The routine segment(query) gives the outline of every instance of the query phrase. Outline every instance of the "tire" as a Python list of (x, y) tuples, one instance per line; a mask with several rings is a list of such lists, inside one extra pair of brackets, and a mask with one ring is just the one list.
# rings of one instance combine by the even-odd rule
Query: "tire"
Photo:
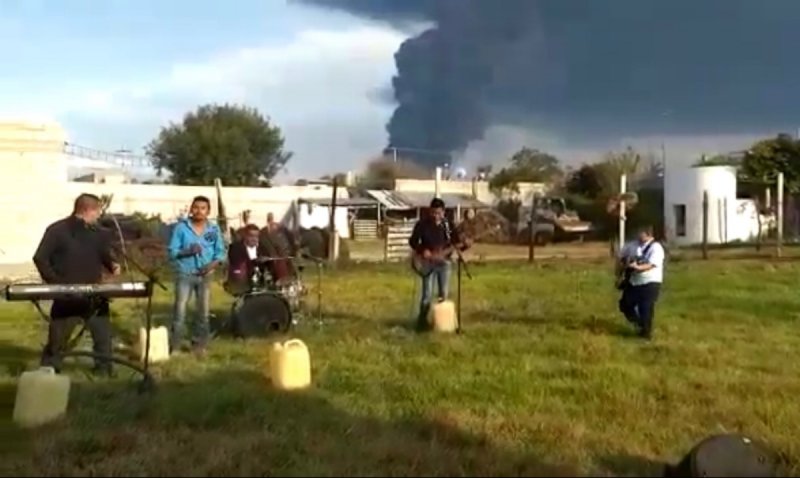
[(534, 244), (541, 246), (545, 246), (552, 242), (553, 238), (552, 234), (545, 232), (536, 232), (534, 239)]
[(301, 248), (305, 249), (308, 253), (308, 254), (317, 259), (327, 259), (327, 242), (325, 242), (322, 231), (318, 228), (301, 230), (300, 237)]

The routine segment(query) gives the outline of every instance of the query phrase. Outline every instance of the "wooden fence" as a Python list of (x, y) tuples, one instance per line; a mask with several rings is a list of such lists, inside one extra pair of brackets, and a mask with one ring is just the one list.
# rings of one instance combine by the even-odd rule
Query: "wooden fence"
[(414, 227), (414, 223), (407, 224), (389, 225), (387, 231), (385, 242), (384, 260), (388, 261), (396, 261), (403, 260), (409, 257), (410, 251), (408, 242)]
[(376, 220), (355, 220), (353, 226), (353, 237), (355, 241), (373, 240), (378, 237), (378, 224)]

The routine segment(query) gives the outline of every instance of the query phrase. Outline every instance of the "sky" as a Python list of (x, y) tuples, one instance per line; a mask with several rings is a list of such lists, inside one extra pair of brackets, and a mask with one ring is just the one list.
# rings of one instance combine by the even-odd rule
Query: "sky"
[(169, 122), (180, 121), (184, 113), (205, 102), (244, 103), (256, 107), (284, 130), (288, 148), (295, 154), (288, 166), (290, 177), (319, 175), (359, 167), (386, 145), (385, 125), (393, 106), (378, 98), (394, 72), (393, 54), (406, 35), (395, 30), (344, 14), (291, 4), (281, 0), (240, 0), (230, 3), (211, 0), (4, 0), (0, 16), (0, 64), (7, 65), (0, 77), (0, 117), (57, 121), (66, 129), (70, 142), (102, 150), (128, 149), (138, 153)]
[[(359, 169), (387, 145), (386, 125), (395, 107), (391, 100), (391, 79), (396, 73), (394, 54), (405, 40), (419, 33), (419, 28), (376, 21), (335, 10), (323, 9), (284, 0), (238, 0), (229, 3), (210, 0), (3, 0), (0, 16), (0, 64), (5, 65), (0, 80), (0, 117), (58, 121), (66, 130), (72, 143), (108, 151), (127, 149), (138, 153), (165, 126), (202, 103), (242, 103), (256, 107), (284, 131), (288, 149), (294, 153), (283, 178), (316, 177), (324, 174)], [(526, 145), (550, 151), (574, 164), (595, 159), (607, 149), (621, 148), (628, 144), (660, 154), (663, 143), (670, 159), (693, 162), (699, 154), (740, 149), (769, 131), (738, 132), (734, 134), (614, 136), (592, 144), (577, 144), (546, 129), (496, 126), (489, 128), (482, 140), (474, 141), (460, 159), (465, 164), (489, 163)]]

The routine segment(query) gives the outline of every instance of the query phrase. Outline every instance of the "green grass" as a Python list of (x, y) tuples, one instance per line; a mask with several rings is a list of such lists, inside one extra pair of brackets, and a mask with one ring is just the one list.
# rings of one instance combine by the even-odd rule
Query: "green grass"
[[(218, 340), (204, 362), (184, 355), (158, 367), (159, 392), (151, 398), (138, 397), (125, 380), (92, 383), (75, 370), (69, 415), (63, 422), (32, 433), (16, 430), (8, 423), (17, 373), (35, 364), (43, 329), (30, 307), (4, 304), (0, 321), (0, 401), (4, 410), (0, 472), (8, 474), (152, 476), (157, 475), (481, 475), (655, 475), (660, 462), (676, 460), (704, 435), (739, 430), (767, 442), (787, 461), (790, 473), (799, 474), (800, 446), (800, 335), (798, 279), (800, 264), (743, 261), (673, 262), (657, 313), (656, 339), (648, 344), (631, 337), (618, 314), (608, 263), (541, 263), (534, 266), (499, 264), (474, 266), (474, 280), (464, 283), (464, 334), (460, 336), (418, 336), (409, 331), (414, 283), (405, 266), (360, 266), (327, 273), (323, 286), (325, 323), (304, 322), (292, 333), (310, 344), (315, 384), (309, 391), (289, 395), (272, 392), (264, 375), (268, 342)], [(135, 329), (130, 307), (116, 319), (121, 329)], [(221, 312), (228, 307), (228, 298), (217, 290), (216, 303)], [(168, 296), (158, 296), (161, 310), (168, 306)]]

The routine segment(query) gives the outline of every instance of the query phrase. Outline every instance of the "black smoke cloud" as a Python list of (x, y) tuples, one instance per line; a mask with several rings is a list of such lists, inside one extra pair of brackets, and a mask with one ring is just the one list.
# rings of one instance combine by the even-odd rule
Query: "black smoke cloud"
[(520, 126), (554, 132), (575, 144), (587, 144), (604, 139), (653, 134), (735, 134), (778, 129), (794, 129), (800, 121), (800, 0), (304, 0), (309, 3), (399, 25), (419, 20), (431, 22), (432, 28), (404, 42), (395, 55), (397, 73), (392, 82), (397, 107), (387, 126), (390, 146), (457, 152), (464, 149), (471, 140), (480, 139), (489, 126), (499, 124)]

